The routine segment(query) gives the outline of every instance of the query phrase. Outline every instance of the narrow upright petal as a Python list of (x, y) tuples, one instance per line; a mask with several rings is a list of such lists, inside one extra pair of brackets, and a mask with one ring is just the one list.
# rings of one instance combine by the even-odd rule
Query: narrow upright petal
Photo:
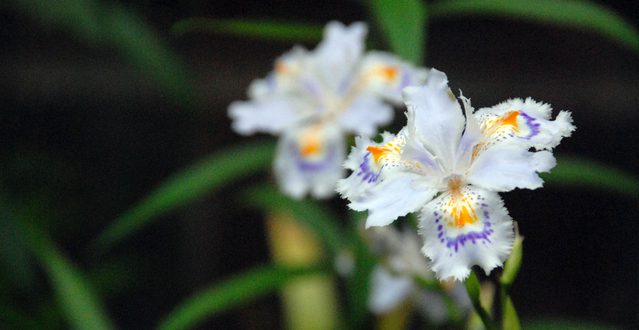
[(426, 80), (427, 72), (424, 68), (417, 68), (412, 65), (389, 53), (375, 51), (371, 51), (366, 54), (363, 59), (356, 79), (357, 83), (362, 84), (363, 92), (368, 93), (373, 93), (382, 96), (392, 102), (397, 103), (401, 102), (402, 98), (402, 89), (409, 86), (421, 85)]
[(501, 266), (511, 251), (514, 240), (514, 235), (512, 221), (500, 198), (496, 193), (470, 186), (464, 186), (459, 191), (443, 193), (425, 206), (420, 215), (420, 226), (421, 232), (425, 239), (425, 243), (422, 252), (432, 260), (432, 269), (438, 278), (443, 279), (451, 277), (461, 281), (468, 276), (473, 265), (479, 265), (487, 274), (496, 267)]
[(407, 108), (409, 135), (416, 135), (411, 139), (417, 139), (448, 169), (452, 168), (452, 163), (464, 126), (464, 119), (459, 103), (449, 91), (447, 76), (443, 73), (432, 68), (427, 75), (426, 85), (419, 87), (408, 87), (404, 89), (404, 98)]
[(358, 22), (346, 26), (338, 22), (332, 21), (327, 24), (324, 30), (324, 38), (315, 50), (314, 59), (317, 66), (317, 74), (323, 77), (324, 82), (330, 84), (332, 88), (337, 88), (343, 79), (349, 75), (353, 74), (354, 65), (360, 60), (365, 47), (364, 40), (368, 31), (367, 27), (364, 23)]

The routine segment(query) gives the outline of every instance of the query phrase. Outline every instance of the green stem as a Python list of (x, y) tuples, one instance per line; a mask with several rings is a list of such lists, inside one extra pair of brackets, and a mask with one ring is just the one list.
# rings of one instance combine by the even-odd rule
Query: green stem
[(480, 284), (478, 279), (474, 271), (473, 271), (465, 282), (465, 286), (473, 306), (484, 326), (488, 330), (497, 330), (498, 328), (492, 319), (487, 311), (481, 306), (480, 295)]

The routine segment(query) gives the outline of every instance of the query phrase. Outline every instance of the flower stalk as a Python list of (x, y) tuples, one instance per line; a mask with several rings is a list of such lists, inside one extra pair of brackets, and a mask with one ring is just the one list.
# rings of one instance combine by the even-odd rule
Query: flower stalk
[[(283, 288), (281, 295), (285, 317), (286, 328), (290, 330), (308, 329), (313, 330), (334, 329), (338, 323), (337, 299), (333, 279), (330, 275), (322, 274), (317, 274), (303, 277), (292, 281)], [(325, 258), (320, 242), (314, 234), (300, 224), (290, 215), (282, 213), (270, 213), (266, 220), (266, 229), (268, 236), (269, 245), (272, 257), (275, 262), (283, 265), (296, 267), (314, 265), (319, 263)]]

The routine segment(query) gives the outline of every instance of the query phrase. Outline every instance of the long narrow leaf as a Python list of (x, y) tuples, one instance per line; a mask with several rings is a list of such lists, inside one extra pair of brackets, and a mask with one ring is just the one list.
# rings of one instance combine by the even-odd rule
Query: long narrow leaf
[(163, 44), (154, 31), (147, 26), (140, 18), (132, 14), (125, 8), (119, 5), (95, 0), (65, 0), (51, 1), (29, 0), (9, 0), (11, 7), (38, 20), (44, 25), (67, 31), (78, 37), (80, 41), (91, 46), (114, 49), (128, 62), (160, 84), (166, 90), (181, 104), (194, 105), (193, 83), (184, 66), (170, 50)]
[(227, 280), (212, 287), (198, 292), (174, 309), (159, 326), (159, 330), (175, 330), (192, 328), (204, 320), (217, 314), (264, 296), (280, 288), (291, 280), (304, 275), (315, 274), (321, 271), (320, 267), (304, 268), (290, 268), (279, 266), (267, 266), (252, 270)]
[(194, 165), (178, 173), (163, 183), (138, 204), (117, 219), (98, 237), (97, 242), (99, 248), (104, 249), (132, 234), (153, 221), (156, 217), (179, 208), (211, 193), (228, 183), (266, 168), (271, 164), (274, 147), (272, 142), (267, 142), (246, 144), (225, 149)]
[(564, 26), (592, 31), (617, 42), (639, 53), (639, 33), (635, 27), (613, 11), (603, 6), (587, 1), (552, 0), (444, 0), (429, 5), (429, 17), (433, 20), (440, 20), (453, 17), (477, 15), (509, 18), (515, 20), (523, 20), (545, 24)]
[(306, 225), (318, 235), (321, 240), (334, 255), (343, 247), (343, 240), (340, 228), (337, 224), (337, 216), (333, 214), (325, 208), (310, 200), (293, 200), (283, 195), (275, 188), (271, 186), (261, 186), (251, 189), (246, 195), (250, 204), (263, 209), (281, 210), (293, 213), (295, 218)]
[(56, 247), (43, 231), (33, 225), (25, 225), (23, 231), (32, 252), (45, 271), (53, 287), (58, 303), (71, 327), (80, 330), (106, 330), (114, 328), (94, 290), (82, 274)]
[(300, 41), (316, 42), (320, 41), (322, 37), (323, 27), (319, 25), (291, 22), (266, 20), (226, 19), (198, 18), (189, 18), (178, 21), (174, 24), (171, 30), (174, 35), (179, 36), (192, 32), (204, 32), (233, 35), (243, 37), (249, 37), (258, 39), (291, 42)]
[(393, 52), (402, 57), (416, 64), (422, 64), (423, 58), (427, 25), (426, 5), (423, 1), (417, 0), (388, 1), (384, 0), (370, 0), (370, 8), (375, 19), (385, 36)]
[(639, 180), (637, 177), (617, 169), (589, 160), (577, 158), (570, 158), (566, 157), (557, 159), (557, 166), (549, 173), (545, 173), (541, 176), (548, 184), (554, 184), (572, 186), (587, 187), (599, 189), (606, 189), (627, 195), (631, 197), (639, 197)]

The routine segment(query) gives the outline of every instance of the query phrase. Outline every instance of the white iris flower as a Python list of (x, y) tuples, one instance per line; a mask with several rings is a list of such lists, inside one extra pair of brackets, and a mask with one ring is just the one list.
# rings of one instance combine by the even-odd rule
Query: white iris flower
[(415, 68), (391, 54), (380, 52), (364, 52), (364, 41), (367, 31), (366, 24), (356, 23), (346, 26), (332, 21), (325, 28), (323, 41), (311, 52), (298, 46), (277, 59), (274, 70), (264, 79), (254, 80), (249, 89), (250, 101), (235, 102), (228, 108), (234, 130), (243, 135), (265, 132), (280, 136), (275, 161), (275, 176), (282, 190), (291, 197), (300, 198), (310, 192), (314, 197), (323, 198), (331, 196), (334, 192), (337, 180), (344, 177), (343, 162), (346, 152), (345, 133), (353, 133), (364, 136), (373, 136), (379, 126), (389, 123), (393, 117), (393, 108), (384, 102), (401, 103), (401, 90), (407, 86), (424, 82), (426, 70)]
[(338, 183), (338, 190), (343, 197), (350, 200), (349, 206), (355, 210), (368, 210), (367, 227), (388, 225), (400, 216), (419, 211), (420, 230), (425, 242), (422, 251), (432, 262), (432, 269), (440, 279), (451, 277), (462, 281), (468, 276), (472, 265), (479, 265), (488, 273), (494, 268), (500, 266), (510, 253), (514, 241), (513, 223), (498, 193), (519, 188), (537, 189), (544, 183), (537, 173), (549, 171), (556, 163), (550, 150), (574, 130), (570, 113), (561, 110), (555, 120), (550, 120), (551, 110), (549, 105), (528, 99), (511, 99), (495, 106), (474, 111), (468, 99), (460, 97), (464, 105), (465, 117), (460, 106), (448, 88), (446, 74), (433, 69), (429, 72), (426, 86), (404, 88), (404, 99), (407, 106), (407, 125), (396, 135), (384, 133), (382, 143), (375, 143), (360, 137), (344, 165), (354, 173)]

